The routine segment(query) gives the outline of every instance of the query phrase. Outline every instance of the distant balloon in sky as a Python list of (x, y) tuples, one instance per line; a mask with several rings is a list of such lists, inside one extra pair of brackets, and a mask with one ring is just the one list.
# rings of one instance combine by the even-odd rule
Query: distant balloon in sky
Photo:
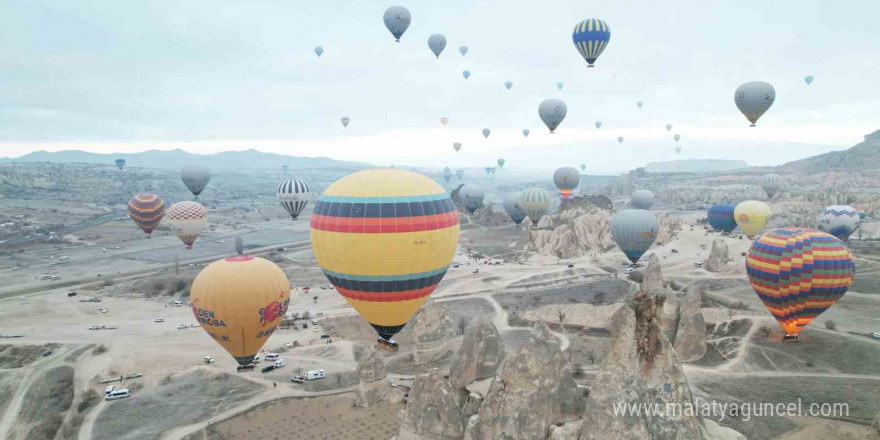
[(458, 180), (462, 180), (464, 175), (464, 170), (460, 169), (457, 169), (455, 173), (456, 177)]
[(441, 34), (434, 34), (429, 37), (428, 42), (429, 47), (436, 56), (438, 58), (445, 48), (447, 43), (446, 37)]
[(567, 106), (561, 99), (545, 99), (539, 106), (538, 111), (540, 117), (552, 134), (554, 131), (564, 119), (567, 113)]
[(818, 218), (818, 229), (834, 236), (842, 241), (846, 241), (859, 225), (861, 221), (860, 216), (856, 209), (850, 206), (838, 205), (832, 205), (824, 208)]
[(401, 37), (410, 25), (411, 21), (411, 16), (409, 11), (405, 7), (399, 6), (390, 6), (384, 13), (383, 19), (386, 27), (394, 37), (395, 41), (399, 42)]
[(766, 174), (762, 177), (761, 182), (761, 186), (765, 191), (769, 197), (773, 197), (784, 185), (783, 179), (779, 175), (770, 173), (772, 174)]
[(809, 85), (814, 81), (814, 77), (811, 75), (809, 75), (805, 77), (804, 76), (804, 80), (807, 85)]
[(667, 132), (671, 131), (672, 127), (672, 124), (666, 124), (665, 129), (666, 127)]
[(618, 137), (617, 139), (620, 145), (624, 141), (624, 137), (620, 136), (622, 137)]
[(681, 136), (680, 134), (676, 134), (674, 135), (674, 139), (677, 143), (680, 140)]
[(503, 205), (506, 212), (517, 226), (527, 217), (527, 214), (520, 204), (521, 192), (513, 192), (505, 195), (503, 201)]
[(451, 170), (447, 165), (443, 171), (443, 176), (444, 180), (448, 183), (451, 179), (453, 175), (453, 174)]
[(160, 222), (164, 215), (165, 211), (164, 201), (155, 194), (137, 194), (128, 201), (128, 213), (133, 222), (147, 234), (148, 238), (154, 229)]
[(492, 131), (488, 128), (484, 128), (482, 131), (483, 136), (486, 138), (488, 138), (491, 132)]
[(576, 169), (572, 167), (561, 167), (554, 172), (553, 179), (559, 193), (562, 198), (569, 198), (579, 183), (580, 175)]
[(287, 179), (280, 183), (276, 191), (276, 194), (281, 204), (289, 214), (292, 219), (296, 220), (298, 216), (304, 209), (312, 198), (312, 194), (308, 185), (305, 181), (297, 178)]
[(470, 75), (470, 71), (468, 70), (464, 70), (462, 73), (463, 77), (467, 80), (468, 79)]
[(342, 125), (345, 127), (347, 127), (348, 126), (350, 122), (350, 118), (346, 117), (342, 117), (341, 120)]
[(653, 204), (655, 196), (650, 190), (642, 189), (634, 191), (631, 195), (630, 205), (636, 209), (641, 209), (648, 210)]
[(288, 173), (289, 167), (287, 164), (283, 164), (285, 165), (282, 165), (282, 170), (285, 175)]
[(209, 182), (211, 177), (211, 172), (207, 167), (200, 165), (190, 165), (182, 168), (180, 175), (182, 181), (185, 185), (193, 194), (197, 198), (205, 188)]
[(604, 21), (594, 18), (590, 18), (582, 21), (575, 26), (572, 35), (573, 42), (577, 50), (587, 62), (589, 67), (594, 67), (594, 63), (608, 45), (610, 38), (610, 29)]
[(166, 210), (166, 217), (169, 224), (179, 239), (186, 245), (187, 249), (191, 249), (193, 244), (199, 236), (207, 222), (207, 213), (204, 207), (196, 201), (182, 201), (173, 204)]
[(513, 84), (512, 81), (508, 81), (510, 80), (506, 81), (505, 80), (504, 86), (509, 90), (511, 89)]
[(466, 46), (461, 46), (459, 49), (459, 51), (463, 57), (464, 56), (468, 53), (468, 47)]
[(580, 164), (580, 167), (583, 172), (586, 168), (586, 164)]
[(561, 91), (564, 86), (564, 83), (562, 82), (557, 82), (556, 85), (557, 89)]
[(314, 51), (319, 58), (322, 54), (323, 54), (324, 50), (322, 46), (316, 46), (314, 49)]
[(597, 129), (601, 128), (602, 124), (602, 122), (600, 121), (596, 121), (594, 124)]
[(538, 221), (545, 215), (547, 214), (550, 204), (551, 195), (547, 190), (537, 187), (532, 187), (522, 192), (520, 196), (520, 205), (526, 212), (533, 225), (537, 225)]
[(441, 117), (440, 120), (441, 124), (445, 126), (446, 125), (448, 124), (449, 120), (449, 118), (447, 117)]
[(611, 220), (611, 232), (613, 240), (632, 263), (636, 263), (656, 240), (659, 230), (659, 222), (655, 215), (644, 209), (625, 209), (614, 215)]
[(758, 120), (772, 105), (775, 100), (775, 90), (772, 85), (766, 82), (755, 81), (745, 83), (741, 85), (736, 89), (735, 96), (735, 103), (737, 107), (751, 123), (750, 127), (755, 127)]
[(496, 161), (499, 167), (503, 168), (504, 164), (506, 163), (505, 159), (501, 158), (500, 158)]
[(124, 168), (126, 164), (126, 160), (121, 158), (115, 160), (115, 164), (119, 169), (123, 169)]
[(676, 153), (679, 154), (681, 152), (682, 148), (680, 146), (676, 146), (675, 149)]
[(528, 137), (530, 132), (529, 129), (523, 129), (522, 134), (523, 132), (524, 137)]
[(639, 101), (636, 103), (638, 108), (641, 109), (643, 106), (643, 102), (641, 101)]
[(457, 152), (461, 149), (461, 145), (462, 146), (460, 142), (455, 142), (457, 143), (453, 143), (453, 147), (456, 152)]
[(473, 214), (482, 204), (485, 196), (485, 193), (483, 189), (473, 184), (468, 183), (462, 187), (459, 192), (459, 197), (469, 214)]
[(763, 202), (752, 200), (748, 200), (739, 203), (734, 210), (734, 218), (737, 224), (743, 232), (750, 238), (752, 238), (761, 232), (771, 216), (771, 210), (769, 206)]

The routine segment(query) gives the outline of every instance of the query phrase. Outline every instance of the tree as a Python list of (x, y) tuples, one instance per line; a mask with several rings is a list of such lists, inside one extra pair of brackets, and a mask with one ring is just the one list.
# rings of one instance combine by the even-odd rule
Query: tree
[(592, 300), (591, 303), (596, 306), (604, 304), (606, 299), (607, 294), (604, 292), (600, 291), (594, 295)]
[(578, 362), (572, 364), (571, 368), (571, 372), (572, 376), (576, 378), (582, 376), (584, 372), (584, 369), (582, 364)]
[(459, 331), (460, 334), (464, 334), (467, 326), (467, 322), (464, 316), (460, 317), (457, 322), (457, 327)]
[(759, 331), (763, 336), (765, 339), (769, 337), (772, 332), (772, 330), (770, 327), (764, 326), (760, 328)]
[(343, 381), (343, 377), (342, 373), (340, 373), (336, 375), (336, 384), (338, 385), (342, 385)]
[(310, 312), (307, 310), (301, 313), (303, 314), (301, 315), (302, 319), (307, 320), (309, 320), (310, 316)]
[(836, 322), (832, 320), (828, 320), (824, 321), (825, 328), (827, 329), (835, 331), (837, 330)]
[(242, 237), (238, 236), (240, 237), (236, 237), (235, 242), (235, 248), (236, 252), (238, 255), (242, 255), (244, 251), (244, 245)]
[(566, 316), (566, 314), (562, 309), (558, 309), (557, 314), (560, 324), (562, 324)]
[(596, 354), (594, 350), (589, 350), (586, 354), (591, 363), (591, 365), (594, 365), (595, 363), (596, 358)]

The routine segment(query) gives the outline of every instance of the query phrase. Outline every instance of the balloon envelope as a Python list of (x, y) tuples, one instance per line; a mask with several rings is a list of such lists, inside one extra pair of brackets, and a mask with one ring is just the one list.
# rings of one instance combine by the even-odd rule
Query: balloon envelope
[(294, 221), (308, 204), (312, 197), (310, 189), (306, 182), (297, 178), (287, 179), (280, 183), (276, 191), (276, 194), (281, 204), (289, 214)]
[[(468, 184), (459, 189), (459, 198), (464, 205), (468, 213), (471, 214), (475, 212), (482, 204), (485, 196), (484, 190), (473, 184)], [(487, 175), (490, 174), (490, 168), (486, 168)]]
[(743, 232), (750, 238), (752, 238), (760, 233), (769, 219), (771, 214), (771, 210), (769, 206), (762, 202), (753, 200), (748, 200), (739, 203), (734, 210), (734, 218), (737, 224)]
[(618, 137), (617, 139), (620, 145), (621, 143), (622, 145), (622, 143), (624, 140), (624, 138), (622, 137)]
[(461, 143), (457, 142), (453, 144), (454, 151), (455, 150), (457, 153), (461, 148)]
[(842, 241), (846, 241), (859, 225), (861, 221), (859, 213), (856, 209), (850, 206), (840, 205), (832, 205), (824, 208), (818, 218), (818, 229), (834, 236)]
[(155, 194), (137, 194), (128, 201), (128, 213), (133, 222), (145, 232), (149, 236), (157, 225), (159, 224), (165, 212), (165, 208), (164, 201)]
[(549, 191), (542, 188), (532, 187), (522, 192), (520, 196), (520, 206), (525, 210), (528, 217), (535, 226), (545, 214), (546, 215), (550, 206), (550, 199), (551, 197)]
[(553, 179), (559, 193), (562, 198), (569, 198), (579, 183), (580, 174), (574, 167), (563, 167), (558, 169), (554, 172)]
[(450, 168), (448, 166), (444, 168), (443, 174), (444, 181), (448, 183), (451, 179), (453, 175), (453, 174)]
[(546, 99), (540, 103), (538, 110), (539, 115), (552, 134), (555, 130), (564, 119), (567, 113), (567, 106), (562, 100), (556, 99)]
[(734, 98), (736, 106), (751, 123), (751, 126), (754, 127), (759, 118), (771, 107), (775, 100), (775, 90), (771, 84), (759, 81), (745, 83), (741, 85), (736, 89)]
[(562, 90), (564, 83), (562, 82), (558, 82), (557, 81), (556, 86), (558, 90)]
[(601, 128), (602, 124), (602, 122), (600, 121), (596, 121), (594, 124), (597, 129)]
[(586, 167), (586, 164), (580, 164), (580, 167), (582, 171), (584, 171)]
[(213, 262), (200, 271), (192, 283), (190, 298), (193, 313), (201, 328), (228, 352), (241, 365), (249, 365), (283, 319), (287, 311), (289, 303), (289, 281), (284, 272), (272, 262), (261, 258), (249, 256), (234, 256)]
[(119, 169), (123, 169), (126, 164), (126, 160), (121, 158), (115, 160), (115, 164)]
[(642, 101), (638, 101), (637, 104), (637, 106), (640, 110), (643, 106), (643, 102)]
[(470, 75), (470, 71), (468, 70), (466, 70), (462, 72), (463, 77), (466, 79), (468, 79)]
[(746, 268), (750, 283), (758, 296), (788, 335), (798, 335), (809, 323), (839, 300), (852, 284), (855, 270), (854, 257), (838, 239), (826, 233), (810, 229), (792, 228), (781, 228), (766, 232), (754, 241), (747, 255)]
[(441, 124), (445, 126), (446, 125), (448, 124), (449, 120), (449, 118), (447, 117), (441, 117), (440, 120)]
[(207, 213), (204, 207), (197, 202), (191, 201), (182, 201), (173, 204), (168, 208), (166, 213), (168, 222), (172, 229), (178, 237), (186, 246), (189, 250), (197, 239), (207, 222)]
[(500, 158), (496, 161), (499, 167), (503, 167), (506, 162), (505, 159), (501, 158)]
[(456, 170), (455, 174), (458, 180), (462, 180), (464, 175), (464, 170), (460, 169), (458, 170)]
[(488, 128), (484, 128), (482, 131), (483, 136), (486, 138), (488, 138), (491, 132), (492, 131)]
[(513, 85), (512, 81), (508, 81), (510, 80), (506, 81), (505, 81), (504, 85), (508, 90), (511, 89), (512, 85)]
[(399, 42), (400, 38), (410, 25), (411, 21), (411, 15), (407, 8), (400, 6), (391, 6), (384, 11), (383, 19), (385, 26), (394, 37), (395, 41)]
[(655, 196), (650, 190), (640, 189), (633, 192), (631, 196), (630, 204), (633, 208), (638, 209), (648, 210), (653, 204)]
[(677, 154), (680, 153), (680, 152), (682, 148), (680, 146), (676, 146), (678, 147), (675, 147), (675, 150)]
[(506, 212), (511, 218), (514, 223), (518, 225), (527, 217), (527, 213), (520, 204), (521, 192), (513, 192), (505, 195), (504, 200), (504, 207)]
[(805, 77), (804, 76), (804, 80), (807, 85), (809, 85), (814, 81), (814, 77), (811, 75), (809, 75)]
[(680, 140), (681, 136), (679, 134), (675, 134), (674, 137), (674, 139), (677, 143)]
[(447, 43), (446, 37), (441, 34), (434, 34), (429, 37), (428, 42), (429, 47), (434, 54), (438, 58), (445, 48)]
[(653, 243), (656, 239), (659, 229), (659, 223), (656, 217), (649, 211), (642, 209), (625, 209), (614, 215), (611, 220), (611, 234), (615, 242), (631, 262), (636, 263)]
[(528, 137), (529, 133), (530, 133), (529, 129), (523, 129), (522, 134), (523, 132), (524, 137)]
[(466, 46), (462, 46), (459, 49), (459, 51), (463, 57), (464, 56), (466, 55), (468, 51), (468, 47)]
[(665, 129), (666, 127), (667, 132), (671, 131), (672, 125), (670, 124), (666, 124)]
[(577, 50), (586, 61), (589, 67), (593, 67), (596, 60), (606, 48), (610, 40), (610, 29), (604, 21), (597, 19), (591, 18), (582, 21), (575, 26), (572, 35), (573, 42)]
[(723, 204), (717, 204), (710, 207), (707, 213), (707, 218), (709, 223), (713, 229), (729, 233), (735, 229), (737, 225), (734, 216), (735, 205), (727, 203)]
[(199, 196), (209, 182), (211, 177), (211, 172), (207, 167), (199, 165), (191, 165), (183, 168), (180, 175), (181, 179), (188, 189), (197, 197)]
[(783, 180), (779, 175), (775, 174), (767, 174), (762, 177), (761, 182), (761, 186), (770, 197), (776, 194), (783, 186)]
[(386, 340), (399, 332), (435, 289), (445, 274), (457, 247), (459, 234), (459, 220), (452, 201), (441, 186), (431, 179), (416, 173), (399, 169), (369, 169), (351, 174), (338, 180), (327, 188), (316, 203), (311, 222), (311, 241), (316, 261), (330, 282), (358, 313)]
[(316, 46), (314, 49), (316, 55), (320, 57), (324, 51), (323, 47), (321, 46)]
[(348, 126), (350, 122), (350, 118), (346, 117), (342, 117), (340, 120), (343, 126), (346, 127)]

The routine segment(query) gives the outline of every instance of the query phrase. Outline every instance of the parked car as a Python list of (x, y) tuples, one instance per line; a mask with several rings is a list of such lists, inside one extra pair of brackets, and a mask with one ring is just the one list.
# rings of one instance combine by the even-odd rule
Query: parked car
[(275, 368), (275, 366), (273, 365), (268, 365), (264, 367), (261, 370), (262, 373), (265, 373), (273, 371)]
[(286, 360), (284, 359), (277, 359), (273, 364), (274, 368), (277, 369), (281, 368), (285, 366), (286, 366)]
[(294, 383), (303, 383), (305, 379), (301, 376), (292, 376), (290, 380)]
[(154, 321), (156, 323), (160, 323), (164, 322), (164, 318), (155, 318)]
[(631, 267), (626, 269), (625, 268), (624, 274), (629, 274), (633, 272), (636, 269)]
[(182, 329), (186, 329), (190, 327), (185, 324), (178, 324), (176, 328), (179, 330)]
[(178, 300), (176, 300), (172, 302), (172, 305), (176, 307), (181, 307), (183, 306), (183, 302)]
[(69, 297), (73, 297), (77, 296), (77, 292), (68, 292), (67, 295)]
[(704, 263), (702, 262), (696, 262), (695, 261), (694, 266), (699, 268), (703, 267)]
[(209, 356), (204, 356), (203, 361), (206, 364), (211, 364), (215, 362), (214, 358), (213, 358)]
[(96, 325), (90, 325), (89, 328), (89, 330), (100, 330), (100, 326)]
[(330, 338), (330, 335), (325, 333), (320, 336), (321, 339), (326, 339)]
[(876, 332), (874, 334), (873, 332), (871, 336), (874, 338), (879, 339), (880, 339), (880, 333)]
[(293, 344), (289, 341), (284, 341), (283, 344), (284, 347), (288, 348), (292, 348), (293, 346)]

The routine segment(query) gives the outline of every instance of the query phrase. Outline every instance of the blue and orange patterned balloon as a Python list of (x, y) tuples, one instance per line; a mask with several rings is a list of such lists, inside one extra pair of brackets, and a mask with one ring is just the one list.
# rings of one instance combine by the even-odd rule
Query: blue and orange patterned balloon
[(128, 204), (128, 213), (133, 222), (145, 232), (149, 236), (164, 216), (165, 210), (164, 201), (155, 194), (138, 194), (131, 198)]
[(796, 336), (813, 320), (839, 300), (852, 284), (855, 270), (855, 258), (838, 239), (824, 232), (803, 228), (779, 228), (760, 235), (753, 243), (747, 255), (746, 270), (752, 287), (787, 335)]
[(604, 21), (594, 18), (590, 18), (582, 21), (576, 25), (572, 34), (573, 43), (578, 51), (588, 63), (588, 67), (593, 67), (596, 60), (607, 46), (610, 40), (610, 28)]

